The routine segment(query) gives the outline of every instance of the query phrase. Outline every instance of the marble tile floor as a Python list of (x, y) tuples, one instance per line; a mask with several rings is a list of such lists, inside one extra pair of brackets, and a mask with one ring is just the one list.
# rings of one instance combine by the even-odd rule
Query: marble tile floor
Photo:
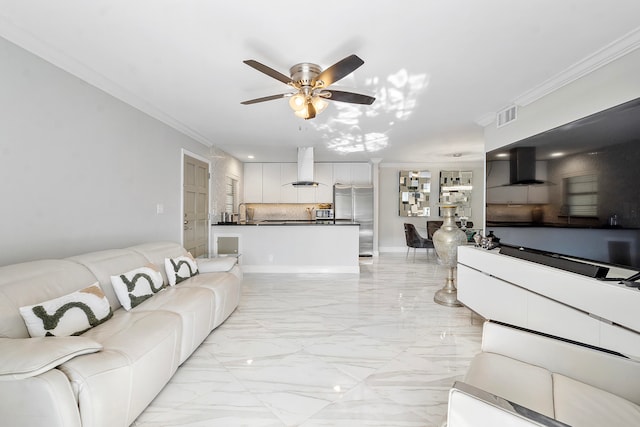
[(240, 306), (223, 325), (217, 328), (180, 368), (171, 381), (134, 423), (133, 427), (187, 426), (194, 427), (270, 426), (350, 426), (441, 426), (445, 420), (448, 390), (456, 379), (461, 379), (473, 355), (479, 352), (482, 321), (465, 308), (449, 308), (433, 303), (433, 295), (444, 283), (446, 270), (419, 253), (414, 264), (411, 253), (407, 261), (404, 253), (385, 253), (376, 258), (362, 261), (360, 275), (307, 274), (246, 274)]

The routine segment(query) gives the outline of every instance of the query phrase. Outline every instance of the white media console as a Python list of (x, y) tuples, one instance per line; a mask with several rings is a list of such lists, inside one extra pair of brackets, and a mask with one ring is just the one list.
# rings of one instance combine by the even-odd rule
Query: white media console
[(635, 359), (640, 358), (640, 290), (628, 287), (615, 281), (603, 281), (540, 264), (500, 254), (498, 248), (490, 251), (470, 246), (460, 246), (458, 253), (457, 285), (459, 301), (482, 317), (604, 348), (618, 352)]

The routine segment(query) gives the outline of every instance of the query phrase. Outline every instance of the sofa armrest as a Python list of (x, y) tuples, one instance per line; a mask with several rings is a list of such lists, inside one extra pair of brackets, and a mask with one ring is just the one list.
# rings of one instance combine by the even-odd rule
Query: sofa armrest
[(223, 272), (227, 272), (231, 270), (237, 263), (237, 257), (221, 257), (217, 258), (196, 258), (199, 273)]
[(509, 425), (515, 427), (567, 427), (567, 425), (556, 420), (478, 388), (458, 381), (453, 386), (449, 393), (448, 414), (448, 420), (447, 427), (489, 426)]
[(499, 354), (534, 365), (571, 378), (617, 395), (640, 405), (640, 389), (637, 385), (640, 381), (640, 362), (618, 355), (609, 353), (545, 335), (541, 335), (506, 325), (492, 322), (486, 322), (483, 328), (482, 351)]
[(54, 368), (76, 356), (96, 352), (102, 349), (102, 345), (86, 337), (71, 336), (69, 337), (9, 338), (0, 338), (0, 381), (4, 381), (28, 378), (35, 376)]

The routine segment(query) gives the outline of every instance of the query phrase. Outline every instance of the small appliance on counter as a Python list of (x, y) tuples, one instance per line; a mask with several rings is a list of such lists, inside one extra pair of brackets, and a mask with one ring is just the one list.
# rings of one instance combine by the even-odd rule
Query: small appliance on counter
[(237, 214), (222, 212), (220, 216), (221, 216), (220, 220), (217, 225), (226, 224), (236, 224), (237, 222)]
[(315, 210), (315, 219), (318, 220), (324, 221), (326, 220), (330, 220), (334, 219), (334, 213), (333, 209), (328, 209), (320, 208)]

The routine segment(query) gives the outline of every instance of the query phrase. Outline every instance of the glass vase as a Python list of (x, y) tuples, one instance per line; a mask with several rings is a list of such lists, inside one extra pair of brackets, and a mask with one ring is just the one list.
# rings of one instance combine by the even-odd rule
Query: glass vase
[(457, 247), (466, 244), (467, 240), (466, 234), (455, 224), (455, 216), (456, 206), (452, 205), (441, 206), (443, 217), (443, 225), (433, 234), (433, 242), (440, 264), (446, 267), (448, 271), (445, 286), (437, 292), (434, 297), (435, 302), (446, 306), (455, 307), (463, 306), (457, 299), (457, 289), (455, 285), (455, 281), (457, 262)]

